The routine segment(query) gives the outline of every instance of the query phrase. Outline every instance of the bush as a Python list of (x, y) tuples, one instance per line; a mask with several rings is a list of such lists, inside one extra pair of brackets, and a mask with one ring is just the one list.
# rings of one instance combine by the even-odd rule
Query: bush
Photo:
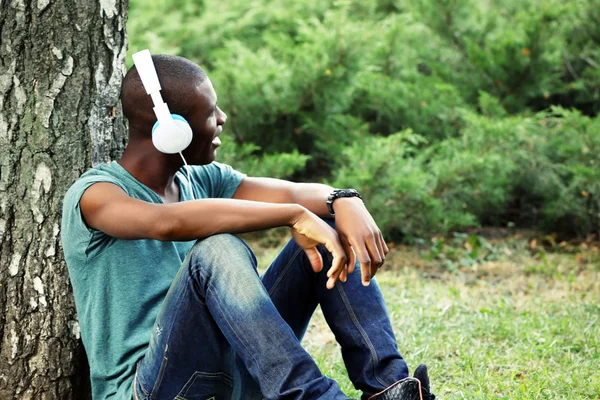
[(416, 155), (427, 142), (423, 137), (406, 130), (386, 137), (369, 137), (348, 147), (344, 152), (342, 166), (336, 171), (332, 185), (336, 187), (355, 187), (360, 191), (380, 228), (388, 239), (400, 239), (406, 237), (424, 236), (434, 231), (446, 231), (453, 227), (475, 224), (475, 219), (464, 213), (446, 213), (440, 199), (432, 196), (437, 184), (435, 176), (425, 169), (421, 160)]
[(380, 226), (388, 236), (427, 236), (466, 228), (481, 223), (492, 225), (518, 224), (537, 227), (546, 231), (582, 235), (597, 233), (600, 228), (600, 203), (598, 194), (600, 187), (600, 138), (599, 132), (600, 116), (593, 119), (576, 112), (554, 107), (550, 112), (543, 112), (527, 117), (492, 118), (467, 111), (463, 112), (464, 127), (457, 138), (450, 138), (427, 147), (422, 137), (406, 131), (384, 138), (372, 137), (347, 149), (344, 154), (344, 163), (335, 174), (334, 187), (355, 186), (361, 191)]
[(596, 0), (509, 0), (501, 2), (470, 0), (224, 0), (175, 0), (167, 4), (153, 0), (132, 0), (128, 29), (132, 52), (149, 46), (154, 53), (164, 52), (188, 57), (206, 68), (219, 96), (219, 103), (229, 116), (227, 132), (233, 140), (224, 144), (222, 160), (247, 173), (305, 180), (330, 180), (337, 186), (355, 186), (366, 193), (370, 207), (385, 230), (393, 235), (412, 237), (446, 232), (479, 224), (492, 225), (517, 224), (578, 235), (599, 232), (598, 117), (600, 107), (600, 11)]
[(289, 177), (294, 175), (303, 169), (309, 157), (301, 154), (296, 150), (290, 153), (265, 154), (259, 155), (260, 148), (253, 144), (238, 145), (231, 140), (223, 139), (223, 147), (219, 150), (218, 161), (231, 165), (235, 165), (236, 169), (250, 176), (260, 177), (283, 178)]

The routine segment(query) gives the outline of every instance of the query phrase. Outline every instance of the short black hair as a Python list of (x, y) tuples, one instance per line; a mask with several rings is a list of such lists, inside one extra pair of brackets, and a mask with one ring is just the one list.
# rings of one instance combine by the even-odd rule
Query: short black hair
[[(180, 114), (185, 117), (189, 114), (191, 102), (191, 88), (200, 85), (206, 80), (207, 76), (204, 70), (192, 61), (182, 57), (161, 54), (151, 56), (161, 85), (161, 95), (172, 113)], [(153, 124), (156, 119), (153, 110), (153, 104), (151, 98), (145, 91), (136, 67), (132, 66), (124, 77), (121, 89), (121, 100), (124, 114), (130, 123)]]

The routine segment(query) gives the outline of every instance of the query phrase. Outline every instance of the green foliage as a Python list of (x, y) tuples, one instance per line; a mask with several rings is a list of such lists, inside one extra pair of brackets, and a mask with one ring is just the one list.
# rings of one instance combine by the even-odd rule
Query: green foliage
[(154, 52), (181, 55), (200, 63), (208, 72), (218, 93), (220, 106), (229, 114), (227, 133), (234, 139), (223, 147), (221, 159), (244, 172), (255, 175), (332, 181), (334, 185), (359, 188), (381, 227), (388, 235), (413, 237), (444, 233), (478, 224), (499, 225), (511, 223), (571, 234), (600, 233), (599, 118), (594, 116), (600, 111), (600, 8), (595, 0), (509, 0), (502, 2), (474, 0), (204, 0), (174, 0), (167, 3), (154, 0), (132, 0), (128, 29), (132, 52), (148, 47)]
[(257, 155), (260, 149), (259, 147), (252, 143), (239, 145), (229, 141), (224, 141), (224, 145), (219, 151), (219, 161), (227, 164), (234, 165), (239, 169), (251, 176), (258, 177), (283, 178), (291, 176), (304, 168), (309, 156), (301, 154), (296, 150), (290, 153), (265, 154)]
[(456, 271), (461, 267), (471, 267), (475, 264), (495, 260), (498, 256), (498, 249), (482, 237), (476, 234), (472, 234), (454, 233), (453, 237), (447, 242), (444, 237), (433, 239), (431, 247), (425, 258), (431, 261), (435, 261), (450, 271)]
[(481, 222), (494, 225), (525, 224), (548, 230), (583, 235), (598, 231), (600, 227), (600, 202), (598, 197), (600, 181), (600, 117), (592, 118), (583, 116), (578, 112), (555, 108), (548, 112), (541, 112), (530, 117), (491, 118), (483, 115), (465, 111), (462, 117), (465, 125), (459, 135), (427, 146), (422, 137), (407, 131), (384, 138), (372, 137), (356, 143), (345, 151), (343, 165), (335, 172), (333, 186), (354, 186), (363, 192), (380, 227), (390, 236), (423, 236), (463, 229)]
[[(193, 26), (195, 20), (201, 16), (204, 9), (204, 2), (200, 0), (171, 0), (167, 2), (139, 1), (131, 1), (127, 27), (129, 34), (131, 49), (135, 52), (149, 47), (155, 53), (181, 55), (185, 46), (189, 42), (191, 34), (190, 27)], [(134, 62), (129, 57), (126, 62), (129, 68)]]
[(432, 196), (437, 183), (435, 177), (423, 168), (423, 163), (416, 155), (420, 147), (426, 144), (426, 139), (407, 130), (383, 138), (372, 136), (355, 143), (344, 151), (343, 165), (336, 171), (335, 180), (332, 185), (336, 187), (356, 187), (366, 200), (381, 230), (391, 238), (405, 236), (419, 236), (428, 234), (434, 226), (445, 231), (457, 225), (469, 225), (475, 223), (474, 219), (462, 213), (450, 215), (446, 214), (440, 199)]

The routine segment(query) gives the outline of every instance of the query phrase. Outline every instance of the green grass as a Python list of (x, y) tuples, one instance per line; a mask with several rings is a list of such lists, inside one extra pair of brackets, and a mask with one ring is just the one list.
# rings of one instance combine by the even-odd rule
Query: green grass
[[(428, 363), (434, 391), (442, 399), (600, 399), (600, 251), (592, 245), (557, 244), (549, 251), (518, 236), (486, 243), (487, 252), (467, 262), (452, 262), (473, 249), (451, 240), (440, 252), (440, 246), (436, 245), (435, 253), (428, 247), (397, 247), (392, 250), (384, 268), (376, 276), (384, 293), (400, 349), (412, 370), (420, 363)], [(303, 343), (325, 374), (337, 380), (350, 397), (361, 396), (348, 380), (338, 347), (321, 314), (317, 312)], [(266, 265), (276, 252), (278, 242), (271, 237), (262, 241), (258, 255), (262, 265)]]

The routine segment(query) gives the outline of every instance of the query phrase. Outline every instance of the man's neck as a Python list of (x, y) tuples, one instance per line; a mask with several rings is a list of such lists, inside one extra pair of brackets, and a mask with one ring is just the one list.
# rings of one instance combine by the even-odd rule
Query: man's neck
[(177, 155), (164, 154), (157, 151), (149, 140), (147, 143), (136, 143), (135, 146), (128, 146), (124, 152), (118, 163), (139, 181), (151, 189), (164, 199), (173, 196), (173, 192), (178, 190), (177, 186), (174, 182), (175, 173), (180, 169), (182, 162)]

